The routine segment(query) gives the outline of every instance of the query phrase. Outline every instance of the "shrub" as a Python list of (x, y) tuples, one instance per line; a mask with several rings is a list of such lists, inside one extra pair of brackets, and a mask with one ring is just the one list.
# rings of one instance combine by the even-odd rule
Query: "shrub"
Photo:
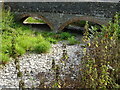
[(35, 46), (34, 51), (37, 53), (45, 53), (49, 51), (51, 47), (50, 43), (46, 41), (44, 41), (39, 43)]
[(78, 43), (78, 42), (73, 35), (72, 37), (68, 38), (68, 44), (73, 45)]

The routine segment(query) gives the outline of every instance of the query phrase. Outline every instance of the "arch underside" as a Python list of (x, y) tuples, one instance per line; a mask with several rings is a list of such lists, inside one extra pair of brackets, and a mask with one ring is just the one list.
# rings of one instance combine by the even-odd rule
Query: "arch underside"
[[(26, 18), (31, 17), (37, 17), (44, 21), (51, 29), (51, 30), (55, 30), (56, 32), (56, 29), (58, 33), (61, 29), (62, 30), (68, 25), (74, 22), (83, 21), (87, 21), (95, 23), (99, 25), (108, 25), (108, 20), (101, 19), (93, 17), (87, 16), (74, 17), (68, 20), (62, 22), (62, 24), (60, 24), (54, 23), (54, 19), (51, 15), (51, 19), (49, 16), (49, 18), (45, 18), (44, 16), (36, 14), (21, 14), (23, 15), (19, 15), (21, 16), (17, 18), (20, 18), (21, 21), (24, 21)], [(59, 18), (57, 22), (61, 22), (59, 20)], [(49, 21), (50, 20), (52, 21)]]
[(71, 19), (70, 19), (62, 24), (59, 28), (59, 30), (63, 30), (66, 26), (72, 23), (80, 21), (86, 21), (95, 23), (99, 25), (108, 25), (108, 21), (101, 20), (97, 18), (91, 17), (87, 17), (81, 16), (83, 17), (75, 17)]

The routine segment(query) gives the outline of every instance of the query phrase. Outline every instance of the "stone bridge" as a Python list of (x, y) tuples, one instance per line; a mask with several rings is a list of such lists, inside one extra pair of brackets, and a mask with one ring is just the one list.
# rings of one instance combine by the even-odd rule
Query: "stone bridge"
[(16, 20), (21, 21), (23, 22), (26, 18), (31, 17), (35, 17), (40, 18), (53, 30), (57, 32), (59, 30), (63, 30), (68, 24), (82, 20), (93, 22), (100, 25), (108, 25), (108, 21), (112, 19), (116, 12), (120, 12), (120, 3), (118, 2), (4, 2), (4, 6), (5, 8), (9, 8), (12, 12), (14, 12)]

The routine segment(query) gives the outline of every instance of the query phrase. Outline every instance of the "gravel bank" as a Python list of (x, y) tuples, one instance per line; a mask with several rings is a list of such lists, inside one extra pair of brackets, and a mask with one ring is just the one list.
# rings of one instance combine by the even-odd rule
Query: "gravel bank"
[[(26, 53), (26, 54), (20, 57), (19, 56), (20, 64), (20, 70), (22, 71), (23, 75), (22, 80), (23, 78), (25, 85), (26, 86), (24, 87), (29, 88), (33, 86), (36, 87), (41, 83), (40, 78), (44, 77), (46, 75), (43, 73), (47, 73), (51, 71), (52, 64), (52, 60), (54, 59), (56, 63), (57, 64), (58, 64), (60, 59), (62, 56), (63, 51), (62, 44), (60, 43), (56, 44), (54, 44), (53, 43), (52, 48), (49, 53), (41, 54)], [(22, 78), (17, 77), (17, 72), (15, 66), (14, 61), (13, 61), (8, 64), (2, 69), (0, 69), (0, 88), (18, 88), (19, 86), (19, 82), (21, 79)], [(68, 58), (69, 56), (68, 61), (68, 62), (66, 66), (67, 66), (66, 68), (69, 68), (70, 65), (77, 65), (75, 66), (80, 65), (81, 57), (83, 55), (81, 45), (77, 45), (79, 44), (75, 45), (67, 45), (66, 50), (67, 50)], [(47, 76), (50, 80), (53, 79), (52, 73)], [(48, 81), (46, 81), (46, 84), (51, 83)], [(64, 69), (65, 72), (68, 72), (67, 69), (66, 70)]]

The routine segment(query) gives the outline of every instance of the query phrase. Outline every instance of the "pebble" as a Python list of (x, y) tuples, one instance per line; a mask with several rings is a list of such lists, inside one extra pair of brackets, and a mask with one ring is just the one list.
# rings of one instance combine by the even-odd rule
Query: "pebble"
[[(39, 86), (40, 82), (40, 81), (37, 77), (37, 75), (41, 73), (42, 72), (46, 73), (50, 71), (51, 71), (52, 62), (53, 58), (57, 64), (57, 61), (59, 65), (59, 61), (62, 56), (62, 52), (63, 48), (62, 47), (62, 43), (57, 43), (59, 44), (53, 44), (52, 47), (51, 51), (48, 53), (37, 54), (27, 53), (24, 55), (20, 57), (19, 56), (20, 64), (20, 70), (22, 71), (23, 75), (23, 77), (22, 77), (24, 81), (26, 89), (27, 88), (31, 88), (33, 84), (35, 88), (36, 87)], [(20, 78), (17, 78), (16, 68), (15, 67), (14, 61), (12, 61), (6, 65), (3, 69), (0, 69), (0, 88), (18, 88), (19, 86), (19, 82)], [(70, 65), (79, 65), (79, 64), (81, 60), (82, 53), (82, 49), (80, 45), (76, 44), (77, 45), (67, 45), (67, 48), (66, 48), (69, 59), (68, 57), (68, 63), (65, 65), (68, 66), (68, 67), (66, 67), (62, 70), (66, 69), (65, 70), (67, 74), (67, 69), (69, 69), (69, 64)], [(48, 79), (53, 80), (53, 77), (52, 72), (50, 75), (49, 73), (47, 78), (50, 78)], [(49, 81), (47, 82), (44, 83), (47, 84), (51, 82)], [(74, 78), (75, 75), (74, 75), (70, 78)], [(77, 51), (79, 54), (78, 56), (76, 53)], [(61, 75), (62, 78), (65, 75)]]

